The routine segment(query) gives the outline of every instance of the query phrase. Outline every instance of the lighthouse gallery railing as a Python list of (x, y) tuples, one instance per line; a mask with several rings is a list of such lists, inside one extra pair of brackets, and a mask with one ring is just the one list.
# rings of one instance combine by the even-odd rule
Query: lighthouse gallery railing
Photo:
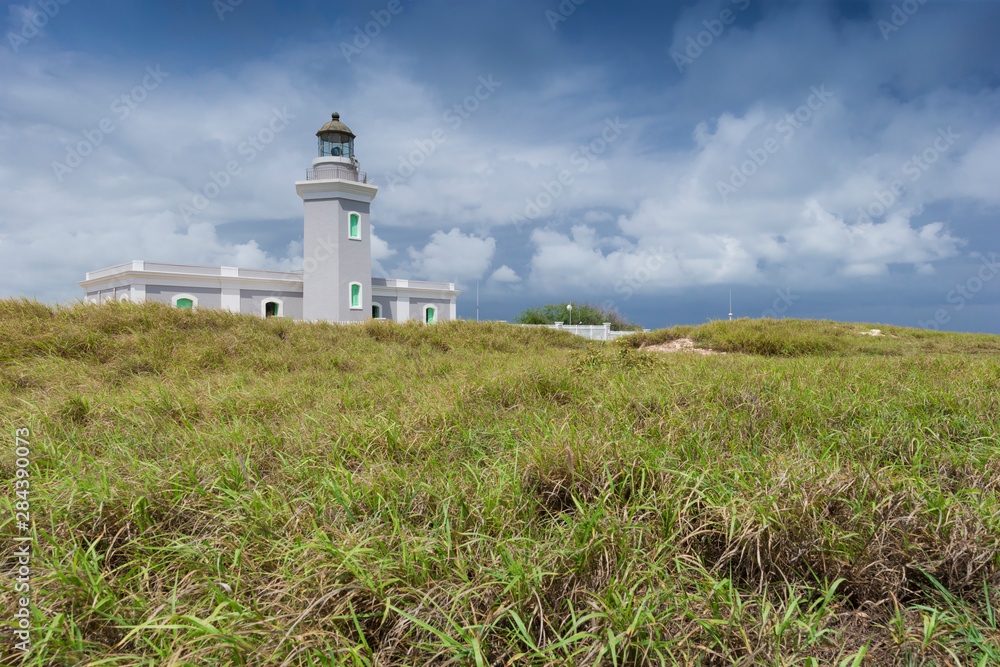
[(306, 180), (315, 180), (340, 179), (364, 183), (367, 183), (367, 176), (366, 172), (362, 172), (348, 166), (326, 164), (322, 164), (306, 170)]

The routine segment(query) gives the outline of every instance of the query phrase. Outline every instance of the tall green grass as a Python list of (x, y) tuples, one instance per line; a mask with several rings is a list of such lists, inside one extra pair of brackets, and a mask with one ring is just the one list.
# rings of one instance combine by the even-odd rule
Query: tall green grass
[[(732, 321), (714, 321), (698, 326), (680, 326), (627, 336), (621, 339), (622, 344), (635, 348), (690, 337), (697, 346), (723, 352), (734, 352), (767, 356), (840, 355), (893, 356), (945, 353), (1000, 354), (1000, 337), (994, 335), (941, 332), (887, 325), (782, 319), (754, 319), (742, 318)], [(862, 335), (876, 328), (882, 336)]]
[[(0, 420), (8, 433), (25, 424), (35, 431), (31, 503), (36, 532), (33, 665), (160, 665), (611, 664), (793, 665), (1000, 664), (1000, 465), (1000, 359), (996, 337), (941, 334), (883, 327), (884, 339), (857, 335), (872, 325), (777, 321), (720, 323), (630, 337), (618, 346), (587, 342), (564, 332), (485, 323), (323, 325), (128, 304), (51, 309), (30, 301), (0, 301)], [(635, 348), (683, 335), (731, 354), (712, 356), (649, 353)], [(3, 618), (0, 663), (15, 664), (9, 619)], [(14, 479), (13, 446), (0, 454), (4, 479)], [(13, 495), (3, 495), (7, 534), (13, 535)], [(9, 581), (0, 594), (4, 609), (15, 609)], [(1, 548), (9, 572), (14, 544), (8, 537)]]

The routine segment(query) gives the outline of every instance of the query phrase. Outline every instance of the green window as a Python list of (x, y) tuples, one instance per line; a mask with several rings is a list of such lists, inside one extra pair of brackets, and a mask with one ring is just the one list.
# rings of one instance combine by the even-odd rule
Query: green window
[(176, 305), (178, 308), (193, 309), (193, 305), (194, 305), (192, 300), (188, 298), (181, 298), (176, 301)]
[(428, 307), (425, 312), (425, 322), (428, 324), (433, 324), (435, 320), (435, 309), (432, 307)]
[(352, 283), (350, 287), (350, 296), (351, 308), (361, 308), (361, 285), (356, 283)]
[(278, 302), (265, 302), (265, 317), (278, 317)]
[(349, 217), (349, 237), (353, 239), (360, 239), (360, 228), (359, 215), (356, 213), (351, 213)]
[(372, 317), (375, 319), (379, 319), (381, 316), (381, 308), (379, 304), (373, 302), (372, 307)]

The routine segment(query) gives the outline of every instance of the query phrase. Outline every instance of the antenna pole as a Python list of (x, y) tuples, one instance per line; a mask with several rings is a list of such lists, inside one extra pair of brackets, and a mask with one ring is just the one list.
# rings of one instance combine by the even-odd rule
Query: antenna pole
[(477, 279), (476, 300), (476, 320), (478, 323), (479, 319), (479, 282)]
[(731, 322), (733, 313), (732, 312), (732, 290), (730, 290), (730, 297), (729, 302), (730, 300), (729, 315), (729, 319)]

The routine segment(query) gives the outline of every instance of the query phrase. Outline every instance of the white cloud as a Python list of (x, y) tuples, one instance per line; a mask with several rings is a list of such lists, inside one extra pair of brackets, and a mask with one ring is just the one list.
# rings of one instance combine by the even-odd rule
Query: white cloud
[(389, 277), (387, 272), (383, 265), (384, 261), (397, 254), (396, 250), (390, 248), (387, 242), (380, 238), (375, 233), (375, 226), (372, 224), (370, 233), (371, 235), (371, 256), (373, 271), (373, 275), (380, 277)]
[(521, 281), (521, 278), (513, 269), (506, 265), (503, 265), (495, 270), (488, 280), (496, 283), (511, 284), (517, 283)]
[(411, 260), (399, 269), (404, 274), (409, 273), (415, 277), (448, 282), (465, 282), (481, 279), (489, 267), (496, 249), (496, 240), (490, 237), (482, 238), (462, 233), (457, 227), (447, 232), (440, 231), (432, 233), (431, 240), (420, 250), (410, 247), (407, 251)]
[(993, 207), (1000, 206), (1000, 187), (996, 187), (1000, 180), (1000, 129), (994, 129), (989, 132), (973, 139), (973, 143), (950, 174), (949, 192), (942, 194), (951, 194), (968, 198)]
[(899, 212), (880, 224), (849, 224), (811, 200), (795, 215), (771, 221), (749, 220), (747, 232), (722, 233), (705, 229), (694, 217), (688, 230), (660, 234), (655, 227), (634, 246), (603, 251), (594, 229), (577, 225), (569, 235), (542, 229), (531, 234), (535, 249), (531, 262), (531, 282), (548, 291), (572, 289), (607, 293), (640, 279), (646, 290), (718, 284), (751, 285), (792, 280), (802, 288), (827, 289), (845, 279), (886, 274), (890, 263), (911, 263), (922, 274), (929, 273), (930, 262), (956, 256), (964, 241), (953, 236), (943, 223), (931, 223), (916, 229), (910, 226), (908, 212)]

